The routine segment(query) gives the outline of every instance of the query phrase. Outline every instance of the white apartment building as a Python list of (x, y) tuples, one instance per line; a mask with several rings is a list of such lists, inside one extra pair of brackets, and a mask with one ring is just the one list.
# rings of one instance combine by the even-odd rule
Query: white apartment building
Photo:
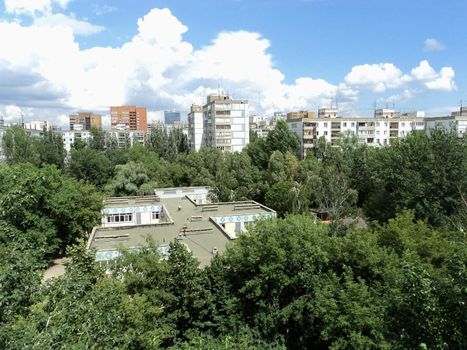
[(52, 130), (52, 128), (51, 124), (47, 121), (32, 121), (28, 122), (25, 122), (23, 125), (24, 129), (32, 130), (43, 131), (44, 129), (48, 131)]
[(207, 104), (203, 106), (203, 132), (202, 145), (215, 147), (223, 151), (233, 152), (240, 151), (249, 143), (249, 105), (247, 100), (235, 100), (221, 94), (212, 94), (207, 97)]
[(457, 133), (458, 137), (464, 137), (467, 133), (467, 107), (461, 107), (459, 111), (452, 112), (451, 116), (431, 118), (425, 118), (427, 132), (433, 129), (438, 129), (453, 130)]
[[(109, 135), (115, 138), (119, 147), (124, 147), (128, 145), (132, 146), (132, 145), (137, 143), (141, 144), (145, 144), (145, 133), (141, 131), (137, 131), (123, 130), (120, 131), (116, 130), (108, 131)], [(83, 142), (89, 143), (92, 137), (91, 131), (86, 130), (74, 130), (70, 131), (65, 131), (61, 132), (63, 139), (64, 147), (68, 154), (70, 152), (73, 144), (78, 140), (85, 141)]]
[(258, 116), (254, 115), (249, 117), (249, 128), (256, 133), (259, 138), (265, 138), (268, 136), (269, 132), (275, 128), (278, 119), (273, 117), (271, 118), (266, 117), (262, 116)]
[(372, 146), (382, 146), (390, 144), (393, 140), (406, 137), (411, 132), (417, 130), (425, 130), (425, 121), (424, 114), (418, 113), (411, 113), (402, 115), (392, 110), (387, 109), (375, 111), (375, 117), (371, 118), (365, 118), (353, 117), (349, 118), (337, 117), (337, 111), (324, 108), (318, 114), (318, 118), (310, 118), (288, 119), (287, 122), (290, 129), (297, 134), (301, 144), (301, 154), (304, 159), (307, 155), (316, 144), (319, 138), (323, 137), (327, 143), (337, 144), (343, 135), (350, 134), (356, 135), (359, 143), (363, 143)]
[(203, 107), (198, 105), (192, 105), (190, 111), (188, 115), (188, 140), (190, 149), (198, 151), (200, 150), (202, 144), (203, 134)]

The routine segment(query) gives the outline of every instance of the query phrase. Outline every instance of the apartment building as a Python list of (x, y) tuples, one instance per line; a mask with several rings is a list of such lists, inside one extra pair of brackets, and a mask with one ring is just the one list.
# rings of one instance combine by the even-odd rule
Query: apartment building
[(193, 104), (190, 109), (188, 116), (188, 140), (190, 149), (198, 151), (200, 150), (202, 144), (203, 134), (203, 107), (198, 105)]
[(212, 94), (207, 97), (207, 103), (203, 107), (203, 134), (202, 145), (215, 147), (223, 151), (233, 152), (240, 151), (249, 143), (249, 105), (247, 100), (235, 100), (221, 94)]
[(147, 131), (147, 110), (145, 107), (129, 106), (110, 106), (111, 126), (111, 130), (125, 130), (140, 131), (146, 133)]
[(337, 111), (333, 109), (323, 108), (318, 114), (318, 118), (308, 118), (288, 119), (287, 122), (290, 130), (297, 134), (301, 144), (301, 154), (304, 159), (315, 146), (319, 138), (324, 138), (325, 141), (334, 145), (338, 143), (344, 135), (350, 134), (356, 136), (359, 143), (363, 143), (372, 146), (382, 146), (390, 144), (393, 140), (403, 138), (413, 131), (418, 130), (425, 130), (425, 119), (423, 114), (419, 113), (415, 113), (401, 114), (389, 109), (376, 110), (374, 118), (363, 118), (355, 117), (345, 118), (337, 116)]
[(87, 112), (78, 112), (80, 113), (70, 115), (69, 120), (70, 130), (79, 130), (77, 131), (89, 130), (93, 127), (100, 129), (102, 129), (102, 116), (100, 115)]
[(426, 128), (428, 134), (431, 130), (436, 129), (453, 130), (457, 133), (458, 137), (464, 137), (467, 133), (467, 107), (461, 107), (458, 111), (452, 112), (450, 116), (431, 118), (425, 118)]
[[(108, 138), (114, 139), (118, 147), (126, 147), (131, 146), (135, 144), (145, 144), (145, 133), (141, 131), (119, 130), (114, 130), (106, 132)], [(75, 131), (65, 131), (61, 132), (62, 137), (65, 150), (69, 153), (74, 143), (79, 140), (84, 142), (88, 144), (93, 136), (90, 131), (82, 130), (84, 131), (73, 130)]]
[(269, 132), (275, 128), (278, 119), (273, 117), (271, 118), (259, 116), (254, 115), (256, 116), (250, 116), (249, 119), (249, 124), (250, 130), (251, 130), (256, 133), (256, 135), (260, 138), (265, 138), (268, 136)]

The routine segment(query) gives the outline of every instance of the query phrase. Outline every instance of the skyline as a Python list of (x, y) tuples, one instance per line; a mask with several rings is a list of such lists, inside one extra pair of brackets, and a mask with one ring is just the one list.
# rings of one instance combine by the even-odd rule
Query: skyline
[(459, 1), (425, 1), (424, 7), (399, 1), (371, 3), (361, 0), (349, 4), (340, 0), (290, 1), (286, 3), (278, 1), (204, 1), (203, 5), (182, 1), (140, 1), (132, 7), (122, 1), (107, 2), (80, 0), (3, 0), (0, 6), (0, 110), (8, 122), (17, 118), (21, 110), (26, 120), (47, 119), (62, 126), (67, 125), (69, 113), (86, 110), (108, 115), (109, 106), (128, 104), (146, 106), (151, 112), (149, 118), (154, 118), (154, 110), (178, 109), (185, 115), (192, 103), (203, 104), (206, 94), (216, 91), (219, 84), (234, 97), (249, 100), (252, 112), (259, 114), (307, 109), (315, 110), (320, 106), (328, 105), (337, 97), (343, 115), (371, 116), (374, 103), (379, 107), (395, 104), (398, 111), (423, 110), (429, 115), (446, 115), (458, 108), (461, 99), (467, 100), (467, 67), (463, 62), (467, 49), (467, 35), (460, 27), (467, 5)]

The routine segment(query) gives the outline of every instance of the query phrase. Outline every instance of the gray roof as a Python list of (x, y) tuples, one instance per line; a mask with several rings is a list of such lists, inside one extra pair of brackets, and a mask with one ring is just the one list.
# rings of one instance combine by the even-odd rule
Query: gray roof
[[(221, 253), (232, 239), (218, 222), (225, 220), (251, 221), (269, 217), (275, 217), (275, 211), (253, 201), (249, 201), (222, 203), (196, 204), (186, 196), (182, 198), (173, 198), (160, 200), (157, 204), (162, 204), (168, 215), (168, 222), (151, 225), (144, 225), (117, 227), (95, 227), (88, 242), (88, 248), (95, 248), (98, 252), (97, 257), (101, 256), (103, 260), (108, 260), (105, 256), (106, 251), (109, 256), (116, 253), (119, 248), (135, 249), (147, 246), (149, 239), (159, 245), (163, 245), (177, 239), (184, 243), (202, 265), (208, 264), (213, 256), (213, 249)], [(111, 199), (106, 201), (106, 207), (121, 207), (124, 202), (128, 204), (139, 204), (146, 201), (143, 197), (126, 199), (122, 198), (117, 200)], [(146, 203), (154, 203), (155, 196), (150, 196), (154, 200)]]

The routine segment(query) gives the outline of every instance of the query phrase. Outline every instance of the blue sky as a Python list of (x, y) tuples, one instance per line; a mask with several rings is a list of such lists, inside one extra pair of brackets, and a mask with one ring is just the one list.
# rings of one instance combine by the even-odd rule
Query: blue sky
[[(380, 107), (393, 104), (402, 111), (418, 109), (433, 115), (446, 114), (458, 106), (462, 98), (467, 102), (467, 32), (465, 28), (467, 1), (457, 0), (390, 1), (376, 0), (218, 0), (100, 1), (78, 0), (4, 0), (0, 8), (0, 113), (7, 114), (22, 112), (30, 118), (46, 117), (64, 121), (66, 113), (82, 109), (106, 112), (109, 104), (137, 103), (146, 105), (152, 110), (175, 108), (186, 112), (192, 103), (201, 103), (205, 94), (217, 89), (218, 82), (235, 97), (250, 99), (253, 112), (264, 114), (297, 109), (313, 109), (331, 103), (331, 96), (338, 96), (343, 115), (369, 115), (374, 102)], [(18, 55), (5, 52), (9, 44)], [(10, 80), (17, 76), (13, 89)], [(53, 46), (57, 42), (61, 50)]]

